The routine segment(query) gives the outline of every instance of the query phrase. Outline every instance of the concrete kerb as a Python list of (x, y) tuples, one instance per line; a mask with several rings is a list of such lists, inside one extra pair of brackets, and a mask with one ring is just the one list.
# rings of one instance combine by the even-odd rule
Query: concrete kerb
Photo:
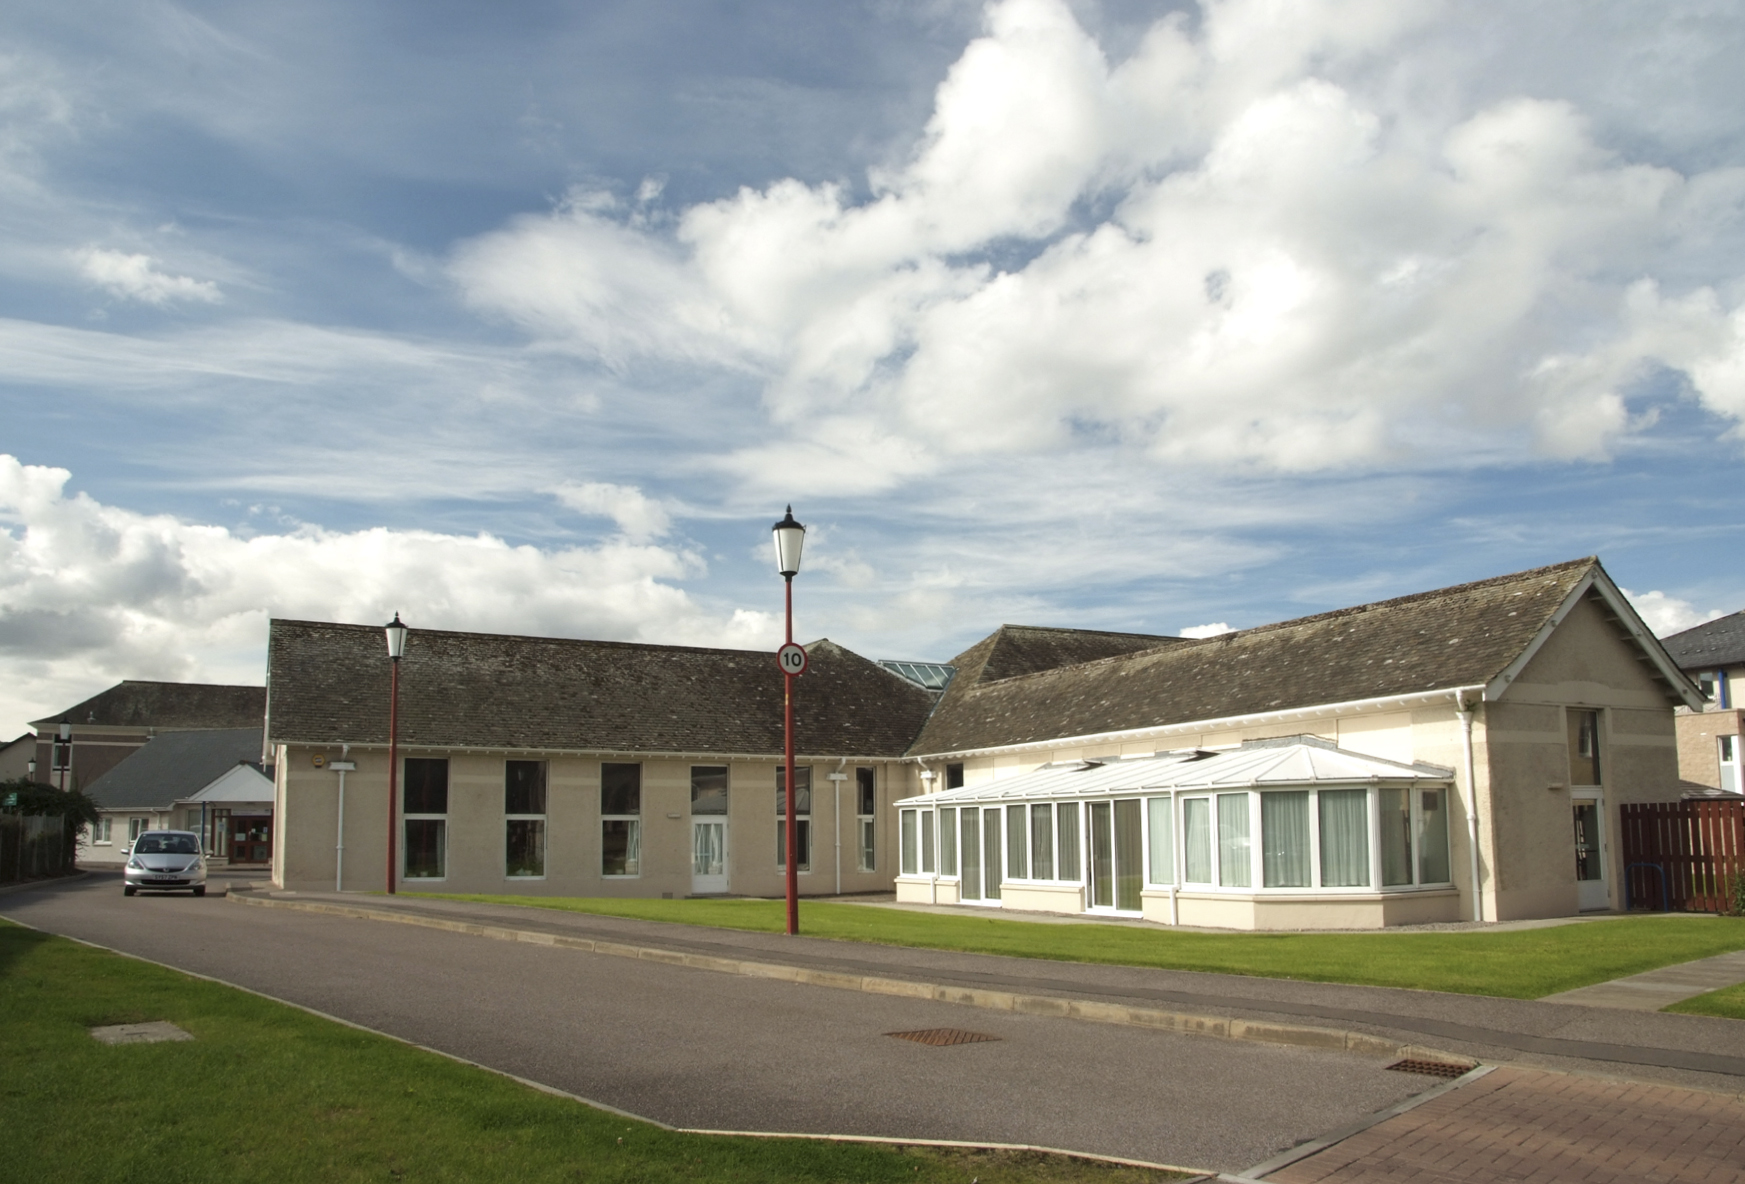
[(895, 995), (1028, 1015), (1070, 1018), (1090, 1022), (1140, 1027), (1186, 1034), (1352, 1053), (1368, 1057), (1426, 1059), (1470, 1063), (1470, 1057), (1344, 1029), (1249, 1020), (1055, 996), (1034, 995), (835, 972), (778, 963), (704, 955), (443, 918), (320, 901), (282, 900), (234, 892), (228, 899), (242, 904), (412, 925), (500, 940), (562, 947), (611, 956), (642, 959), (703, 970), (877, 994)]

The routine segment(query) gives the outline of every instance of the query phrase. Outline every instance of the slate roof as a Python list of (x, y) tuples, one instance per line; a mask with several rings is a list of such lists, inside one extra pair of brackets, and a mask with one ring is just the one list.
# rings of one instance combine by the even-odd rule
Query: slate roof
[(1661, 639), (1661, 643), (1680, 668), (1686, 671), (1696, 671), (1745, 663), (1745, 610), (1694, 627)]
[(1504, 576), (1201, 639), (1152, 638), (1149, 647), (1138, 644), (1139, 635), (1090, 635), (1128, 639), (1131, 652), (1051, 669), (1009, 673), (1024, 662), (998, 662), (1004, 652), (1025, 655), (1028, 647), (1009, 645), (1008, 626), (952, 661), (960, 670), (910, 751), (917, 755), (943, 754), (1488, 683), (1522, 653), (1555, 611), (1599, 561), (1591, 557)]
[[(414, 629), (402, 658), (400, 742), (410, 746), (771, 756), (783, 750), (783, 680), (773, 653)], [(269, 633), (270, 738), (272, 743), (386, 743), (390, 665), (381, 627), (274, 619)], [(938, 696), (826, 639), (808, 646), (810, 669), (796, 681), (796, 751), (812, 755), (901, 756)]]
[(103, 808), (167, 808), (179, 800), (193, 796), (239, 764), (258, 762), (262, 752), (262, 729), (258, 723), (251, 728), (175, 731), (161, 732), (94, 781), (85, 791)]
[(54, 731), (64, 717), (74, 724), (147, 728), (163, 730), (256, 728), (258, 733), (265, 713), (266, 697), (265, 687), (126, 680), (51, 717), (33, 721), (31, 726), (42, 732)]

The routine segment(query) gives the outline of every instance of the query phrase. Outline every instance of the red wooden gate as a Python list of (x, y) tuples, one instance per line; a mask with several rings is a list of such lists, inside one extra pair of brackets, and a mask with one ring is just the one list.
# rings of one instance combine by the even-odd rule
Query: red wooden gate
[(1736, 879), (1745, 875), (1745, 801), (1695, 800), (1672, 803), (1633, 804), (1621, 806), (1627, 899), (1633, 907), (1668, 908), (1674, 911), (1722, 912), (1731, 904)]

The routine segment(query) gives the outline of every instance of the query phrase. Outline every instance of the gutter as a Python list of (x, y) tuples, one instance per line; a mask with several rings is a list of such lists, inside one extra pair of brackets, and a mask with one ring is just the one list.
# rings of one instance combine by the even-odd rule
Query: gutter
[(995, 746), (912, 755), (901, 758), (904, 763), (924, 763), (928, 761), (1048, 750), (1065, 746), (1166, 738), (1212, 730), (1321, 719), (1336, 715), (1377, 712), (1452, 703), (1457, 706), (1470, 695), (1484, 696), (1488, 688), (1483, 683), (1465, 686), (1226, 717)]

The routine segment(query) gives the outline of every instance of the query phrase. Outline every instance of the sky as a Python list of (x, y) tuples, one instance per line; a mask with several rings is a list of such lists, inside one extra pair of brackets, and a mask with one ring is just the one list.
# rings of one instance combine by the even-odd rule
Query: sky
[(1595, 554), (1662, 635), (1745, 607), (1745, 12), (1736, 3), (1470, 0), (1010, 0), (627, 2), (12, 0), (0, 14), (0, 731), (8, 735), (123, 678), (261, 683), (270, 616), (635, 641), (774, 649), (783, 627), (769, 528), (789, 504), (811, 530), (795, 592), (797, 636), (831, 638), (870, 657), (944, 661), (1004, 622), (1203, 636)]

